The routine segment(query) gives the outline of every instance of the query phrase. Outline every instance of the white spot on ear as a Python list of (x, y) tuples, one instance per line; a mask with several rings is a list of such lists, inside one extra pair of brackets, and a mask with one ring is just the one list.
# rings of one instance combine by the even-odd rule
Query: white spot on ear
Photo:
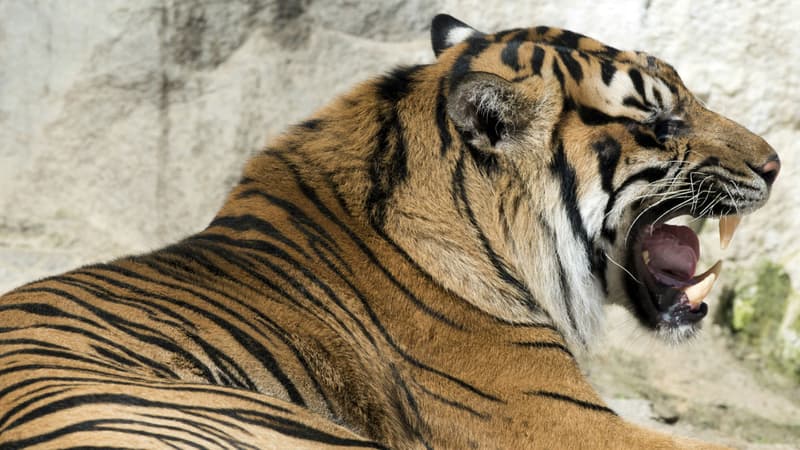
[(474, 28), (466, 27), (455, 27), (448, 31), (446, 42), (448, 47), (452, 46), (464, 41), (472, 36), (475, 32)]

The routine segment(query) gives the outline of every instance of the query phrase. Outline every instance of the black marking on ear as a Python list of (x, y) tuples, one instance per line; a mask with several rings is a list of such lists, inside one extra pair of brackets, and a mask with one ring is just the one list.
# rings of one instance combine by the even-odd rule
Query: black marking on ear
[(633, 84), (635, 89), (642, 99), (647, 102), (647, 98), (645, 92), (644, 86), (644, 82), (641, 74), (639, 70), (634, 68), (628, 70), (628, 74)]
[(445, 84), (446, 78), (442, 78), (439, 83), (436, 104), (436, 122), (441, 144), (440, 147), (440, 155), (445, 156), (452, 143), (452, 137), (449, 128), (449, 122), (447, 116), (447, 109), (445, 91)]
[(579, 241), (583, 243), (585, 253), (588, 261), (591, 247), (587, 231), (583, 223), (578, 205), (577, 186), (578, 182), (575, 170), (568, 160), (563, 145), (563, 141), (559, 140), (557, 145), (555, 154), (550, 165), (550, 171), (556, 177), (559, 182), (561, 197), (573, 233)]
[(459, 28), (472, 30), (472, 36), (478, 36), (482, 34), (467, 24), (447, 14), (440, 14), (434, 17), (431, 26), (431, 41), (435, 56), (437, 57), (445, 50), (456, 43), (449, 42), (450, 32)]
[(531, 65), (532, 71), (534, 75), (541, 75), (541, 69), (544, 61), (545, 53), (544, 49), (539, 46), (534, 46), (534, 47), (531, 59)]
[(583, 72), (582, 68), (580, 64), (572, 55), (570, 50), (565, 50), (559, 49), (558, 54), (561, 60), (576, 83), (580, 83), (583, 77)]
[(617, 70), (616, 66), (610, 61), (601, 61), (601, 73), (602, 79), (605, 85), (609, 86)]
[(598, 158), (599, 169), (601, 176), (601, 184), (604, 191), (609, 194), (613, 194), (613, 179), (619, 159), (621, 155), (621, 144), (611, 136), (607, 136), (601, 140), (594, 142), (592, 146)]
[(506, 44), (501, 53), (501, 59), (504, 64), (508, 66), (515, 71), (519, 71), (521, 67), (519, 63), (519, 54), (518, 50), (523, 41), (516, 39), (514, 39)]

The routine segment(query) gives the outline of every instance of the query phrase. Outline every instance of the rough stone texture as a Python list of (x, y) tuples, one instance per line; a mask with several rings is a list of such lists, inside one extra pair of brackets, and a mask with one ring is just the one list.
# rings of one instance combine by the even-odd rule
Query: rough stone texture
[[(763, 211), (745, 220), (731, 248), (724, 255), (730, 270), (750, 270), (766, 258), (783, 267), (794, 292), (800, 292), (800, 196), (792, 191), (800, 171), (800, 157), (795, 149), (800, 135), (800, 36), (797, 32), (800, 3), (793, 0), (737, 2), (702, 0), (635, 0), (489, 2), (474, 0), (387, 0), (382, 2), (287, 0), (202, 1), (198, 0), (95, 0), (75, 2), (0, 0), (0, 292), (37, 277), (84, 263), (152, 249), (204, 227), (220, 205), (228, 188), (236, 181), (243, 161), (291, 122), (298, 121), (353, 84), (396, 65), (431, 61), (427, 30), (432, 14), (446, 11), (486, 31), (537, 24), (561, 26), (588, 34), (617, 47), (645, 49), (671, 62), (708, 105), (764, 135), (781, 154), (784, 164), (770, 203)], [(658, 410), (664, 403), (644, 391), (690, 402), (679, 388), (659, 384), (663, 363), (684, 364), (684, 356), (649, 344), (628, 353), (640, 366), (608, 357), (596, 365), (618, 375), (600, 388), (612, 398), (639, 367), (646, 379), (628, 394), (648, 398)], [(795, 435), (772, 434), (766, 442), (790, 442), (799, 436), (798, 392), (794, 386), (780, 410), (795, 418), (777, 422), (774, 414), (747, 413), (795, 430)], [(736, 391), (740, 378), (718, 377), (715, 366), (698, 361), (693, 370), (720, 380), (718, 398)], [(800, 328), (786, 319), (781, 329), (789, 351), (797, 345)], [(706, 231), (702, 250), (709, 262), (721, 256), (712, 233)], [(608, 348), (636, 346), (618, 328), (613, 325)], [(701, 340), (723, 353), (725, 364), (736, 364), (713, 332)], [(777, 395), (750, 378), (754, 398)], [(718, 429), (717, 439), (727, 431), (721, 424), (699, 423), (698, 428)], [(798, 317), (800, 300), (793, 299), (786, 317)], [(654, 351), (668, 355), (651, 364)], [(733, 444), (758, 440), (748, 435)], [(748, 404), (731, 406), (750, 412)], [(703, 343), (703, 355), (714, 358)]]

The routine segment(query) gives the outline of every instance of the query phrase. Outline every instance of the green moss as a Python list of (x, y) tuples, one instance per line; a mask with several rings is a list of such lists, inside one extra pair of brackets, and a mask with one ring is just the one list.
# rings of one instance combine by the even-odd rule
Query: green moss
[[(745, 354), (760, 353), (762, 363), (770, 368), (792, 375), (800, 382), (800, 293), (793, 290), (789, 276), (782, 266), (773, 262), (765, 261), (756, 266), (755, 270), (742, 270), (734, 275), (736, 280), (733, 285), (726, 286), (720, 296), (720, 309), (716, 318), (718, 323), (723, 323), (732, 330)], [(794, 317), (786, 317), (790, 313)]]
[(791, 282), (789, 276), (779, 264), (768, 261), (758, 266), (753, 276), (742, 276), (733, 291), (733, 300), (731, 304), (730, 325), (731, 329), (752, 345), (757, 345), (765, 341), (772, 341), (775, 337), (781, 323), (786, 310), (787, 301), (792, 291)]

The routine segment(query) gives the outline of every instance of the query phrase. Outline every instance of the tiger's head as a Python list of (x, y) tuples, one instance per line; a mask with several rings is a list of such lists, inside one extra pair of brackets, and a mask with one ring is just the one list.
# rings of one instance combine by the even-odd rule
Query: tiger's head
[[(427, 176), (452, 178), (452, 202), (465, 227), (441, 226), (441, 234), (451, 229), (473, 240), (494, 281), (470, 281), (465, 254), (432, 245), (432, 239), (419, 238), (409, 249), (423, 260), (441, 259), (433, 274), (452, 281), (448, 287), (488, 299), (493, 291), (516, 302), (477, 300), (482, 308), (510, 321), (523, 317), (526, 302), (531, 316), (541, 313), (550, 317), (574, 343), (585, 343), (600, 322), (603, 301), (619, 302), (633, 311), (641, 323), (672, 342), (694, 335), (708, 309), (704, 301), (719, 274), (720, 265), (698, 270), (698, 237), (690, 227), (666, 223), (677, 216), (720, 219), (721, 240), (728, 240), (740, 217), (764, 205), (781, 165), (776, 153), (763, 139), (730, 120), (709, 110), (686, 88), (672, 66), (646, 53), (617, 50), (578, 33), (547, 27), (508, 30), (494, 34), (484, 34), (445, 14), (433, 20), (432, 41), (438, 62), (431, 66), (439, 81), (436, 114), (441, 144), (462, 148), (463, 155), (450, 160), (448, 176), (431, 169)], [(405, 241), (417, 230), (398, 221), (389, 234)], [(401, 198), (394, 210), (405, 210)], [(450, 239), (451, 246), (461, 246), (457, 239)]]

